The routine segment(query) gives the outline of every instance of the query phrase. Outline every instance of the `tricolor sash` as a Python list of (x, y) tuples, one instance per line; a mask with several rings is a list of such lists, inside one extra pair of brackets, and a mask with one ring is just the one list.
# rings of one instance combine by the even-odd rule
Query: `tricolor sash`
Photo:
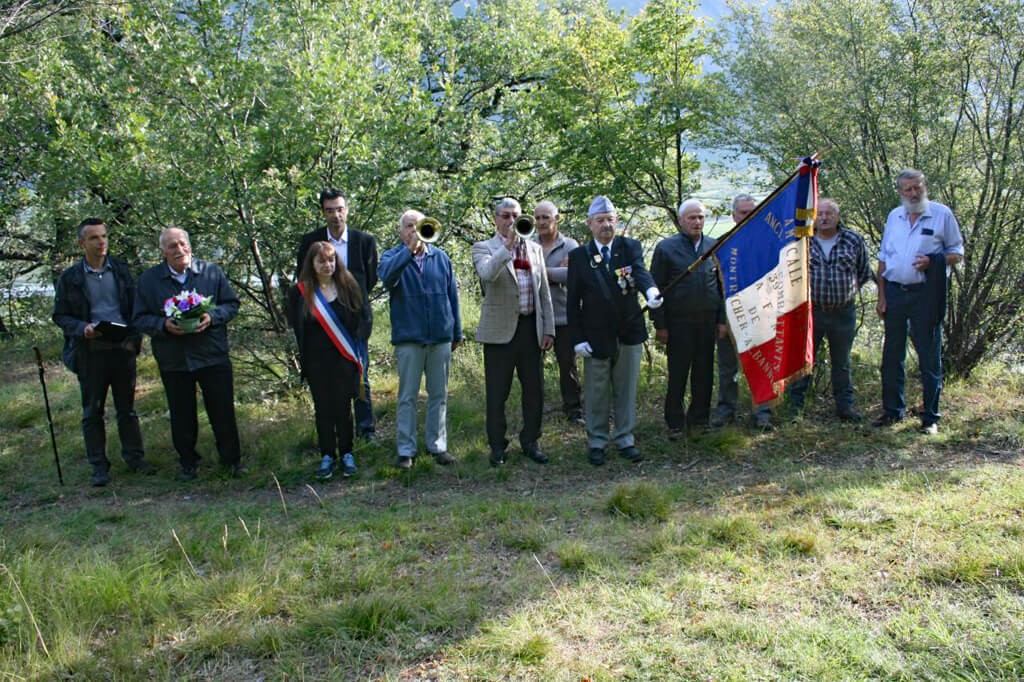
[[(327, 301), (320, 289), (316, 287), (314, 292), (312, 313), (336, 348), (344, 358), (355, 364), (361, 377), (364, 375), (368, 360), (368, 350), (366, 344), (349, 333)], [(305, 296), (304, 285), (299, 282), (298, 287), (301, 295)]]

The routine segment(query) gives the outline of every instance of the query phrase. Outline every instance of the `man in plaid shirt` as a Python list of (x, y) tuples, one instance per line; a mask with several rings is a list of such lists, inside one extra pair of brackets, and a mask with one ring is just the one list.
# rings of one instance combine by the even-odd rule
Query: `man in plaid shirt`
[[(851, 350), (856, 332), (856, 314), (855, 299), (859, 290), (872, 276), (864, 239), (858, 234), (842, 226), (839, 219), (839, 207), (833, 199), (819, 199), (814, 237), (810, 241), (810, 267), (815, 357), (825, 337), (828, 341), (831, 365), (831, 379), (837, 417), (845, 421), (860, 421), (863, 416), (853, 408), (853, 390), (850, 371)], [(790, 390), (790, 402), (800, 411), (803, 407), (811, 376), (807, 376), (794, 383)]]

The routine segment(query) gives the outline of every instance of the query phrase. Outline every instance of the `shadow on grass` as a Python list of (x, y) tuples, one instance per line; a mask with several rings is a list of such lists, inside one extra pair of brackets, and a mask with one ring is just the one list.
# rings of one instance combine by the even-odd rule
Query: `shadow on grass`
[[(387, 391), (380, 392), (379, 442), (358, 446), (359, 478), (321, 483), (311, 480), (317, 460), (305, 393), (238, 408), (250, 470), (240, 481), (218, 475), (209, 460), (200, 481), (185, 486), (170, 480), (176, 466), (158, 385), (148, 364), (142, 415), (149, 456), (162, 470), (156, 477), (132, 477), (115, 462), (113, 485), (99, 491), (84, 486), (89, 474), (81, 453), (76, 383), (54, 365), (48, 368), (67, 486), (55, 493), (41, 406), (32, 407), (35, 376), (23, 373), (3, 385), (12, 405), (0, 418), (9, 439), (0, 449), (0, 496), (4, 500), (3, 561), (10, 564), (38, 551), (54, 558), (35, 570), (62, 583), (62, 557), (80, 555), (76, 571), (117, 588), (100, 612), (123, 621), (122, 633), (96, 633), (88, 598), (53, 604), (41, 583), (29, 590), (30, 603), (44, 602), (47, 623), (65, 621), (58, 636), (69, 642), (95, 640), (94, 649), (74, 656), (74, 647), (48, 670), (88, 675), (103, 665), (127, 677), (150, 665), (170, 675), (303, 674), (313, 678), (393, 676), (419, 665), (439, 665), (455, 650), (475, 658), (466, 668), (478, 674), (489, 665), (526, 676), (558, 655), (556, 643), (587, 624), (548, 626), (542, 614), (575, 610), (561, 601), (569, 590), (595, 600), (604, 584), (642, 585), (651, 569), (668, 584), (677, 579), (661, 565), (666, 561), (696, 570), (709, 553), (740, 574), (750, 571), (745, 554), (771, 562), (814, 561), (827, 553), (830, 532), (886, 534), (899, 527), (892, 514), (845, 498), (865, 489), (925, 491), (956, 481), (966, 467), (990, 461), (1019, 462), (1021, 454), (1002, 451), (1020, 440), (1019, 411), (992, 395), (946, 421), (939, 439), (925, 439), (908, 425), (882, 431), (829, 418), (829, 398), (819, 389), (805, 418), (765, 434), (743, 424), (672, 443), (660, 424), (663, 377), (656, 368), (644, 376), (637, 437), (647, 460), (637, 466), (613, 456), (601, 469), (586, 464), (584, 432), (547, 411), (542, 443), (553, 461), (545, 467), (524, 460), (512, 446), (508, 465), (495, 469), (488, 465), (479, 370), (472, 352), (461, 355), (449, 404), (450, 440), (459, 463), (442, 468), (423, 455), (408, 473), (394, 469), (393, 408)], [(999, 554), (974, 563), (958, 557), (923, 568), (921, 578), (941, 584), (983, 582), (1020, 566)], [(1002, 670), (1020, 651), (995, 648), (969, 650), (961, 669)], [(139, 585), (140, 576), (167, 596), (143, 608), (124, 598), (124, 585)], [(520, 423), (516, 388), (507, 408), (513, 433)], [(152, 641), (140, 654), (126, 654), (125, 639)], [(201, 450), (215, 452), (206, 422), (201, 418)], [(758, 595), (737, 595), (744, 609), (758, 605)], [(78, 584), (75, 595), (95, 595), (95, 585)], [(548, 375), (547, 396), (556, 396), (555, 376)], [(664, 608), (651, 601), (651, 619)], [(115, 432), (107, 448), (118, 451)]]

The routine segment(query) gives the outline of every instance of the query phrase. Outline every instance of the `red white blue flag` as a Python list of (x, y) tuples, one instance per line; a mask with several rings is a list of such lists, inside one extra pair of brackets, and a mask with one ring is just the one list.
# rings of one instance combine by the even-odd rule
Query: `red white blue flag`
[(762, 202), (717, 251), (726, 302), (727, 319), (736, 350), (755, 403), (771, 402), (782, 396), (787, 384), (809, 373), (813, 360), (813, 335), (809, 288), (809, 249), (807, 237), (811, 235), (816, 214), (818, 161), (806, 158), (792, 177)]

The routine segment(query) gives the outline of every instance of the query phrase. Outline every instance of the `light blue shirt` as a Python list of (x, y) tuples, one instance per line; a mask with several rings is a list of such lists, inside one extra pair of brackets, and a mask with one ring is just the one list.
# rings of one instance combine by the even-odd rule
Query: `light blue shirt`
[(346, 268), (348, 268), (348, 230), (347, 223), (345, 229), (338, 240), (334, 239), (329, 228), (325, 228), (326, 234), (326, 241), (332, 245)]
[(911, 226), (908, 214), (902, 205), (892, 210), (887, 217), (878, 258), (885, 266), (882, 276), (885, 280), (907, 285), (925, 282), (925, 273), (914, 268), (913, 263), (917, 255), (950, 254), (964, 254), (963, 238), (957, 221), (947, 206), (930, 200), (915, 223)]

